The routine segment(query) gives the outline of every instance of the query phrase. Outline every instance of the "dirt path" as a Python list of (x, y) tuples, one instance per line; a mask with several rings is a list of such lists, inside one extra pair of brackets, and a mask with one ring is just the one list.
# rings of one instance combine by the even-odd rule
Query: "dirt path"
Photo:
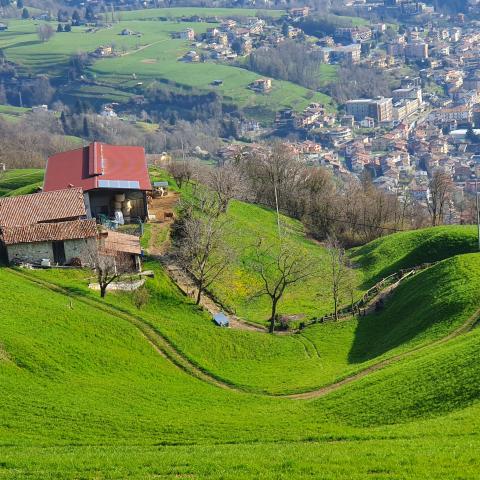
[[(155, 215), (156, 219), (151, 222), (151, 237), (148, 248), (148, 253), (162, 264), (171, 278), (185, 295), (192, 298), (196, 298), (198, 290), (192, 278), (177, 264), (172, 256), (168, 255), (170, 244), (169, 239), (160, 243), (164, 231), (169, 229), (173, 221), (172, 217), (165, 218), (166, 213), (173, 212), (176, 204), (180, 197), (178, 193), (174, 192), (169, 192), (168, 196), (153, 198), (149, 206), (149, 213)], [(229, 314), (230, 326), (232, 328), (250, 331), (267, 332), (267, 328), (245, 321), (234, 315)], [(226, 309), (217, 303), (208, 293), (202, 294), (200, 305), (213, 315), (221, 312)]]
[[(198, 290), (193, 280), (175, 261), (173, 257), (166, 255), (164, 255), (157, 258), (164, 266), (169, 275), (183, 293), (187, 296), (194, 299), (197, 297)], [(250, 331), (254, 331), (264, 333), (268, 332), (267, 328), (261, 326), (244, 320), (230, 313), (228, 313), (231, 328)], [(200, 301), (200, 305), (213, 315), (226, 310), (219, 304), (207, 293), (203, 293)]]
[[(151, 238), (147, 249), (149, 254), (153, 256), (160, 256), (165, 254), (168, 250), (170, 246), (169, 235), (169, 230), (174, 218), (173, 216), (165, 216), (174, 212), (174, 208), (180, 197), (179, 193), (175, 192), (169, 192), (167, 196), (155, 198), (154, 197), (148, 207), (150, 215), (155, 215), (155, 220), (150, 221), (151, 227)], [(164, 236), (166, 240), (162, 240)]]
[(156, 45), (160, 43), (166, 42), (169, 39), (163, 39), (158, 41), (157, 41), (140, 47), (134, 50), (128, 51), (119, 55), (120, 56), (122, 57), (134, 54), (146, 49), (152, 46)]
[(220, 388), (243, 393), (256, 393), (265, 396), (298, 400), (309, 400), (325, 396), (347, 385), (363, 378), (390, 365), (397, 363), (402, 360), (413, 356), (417, 353), (447, 342), (471, 330), (480, 319), (480, 308), (464, 323), (445, 337), (417, 347), (374, 364), (341, 380), (326, 386), (303, 393), (284, 395), (274, 395), (266, 393), (250, 392), (246, 389), (231, 384), (198, 366), (182, 353), (174, 347), (168, 339), (141, 318), (120, 310), (101, 301), (65, 289), (49, 282), (34, 277), (30, 274), (16, 270), (9, 271), (40, 286), (55, 292), (63, 294), (80, 302), (91, 306), (109, 314), (127, 321), (138, 328), (140, 332), (160, 355), (167, 359), (187, 374)]
[(287, 398), (304, 400), (318, 398), (333, 392), (350, 383), (354, 382), (388, 366), (394, 364), (419, 352), (447, 342), (471, 330), (480, 319), (480, 308), (470, 318), (456, 329), (446, 336), (439, 339), (414, 348), (408, 351), (394, 356), (374, 364), (359, 372), (334, 383), (315, 390), (297, 394), (286, 395)]

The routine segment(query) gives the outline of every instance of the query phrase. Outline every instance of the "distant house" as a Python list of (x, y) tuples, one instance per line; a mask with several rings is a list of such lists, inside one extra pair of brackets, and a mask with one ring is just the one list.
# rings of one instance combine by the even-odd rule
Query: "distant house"
[(308, 6), (304, 6), (304, 7), (293, 8), (289, 9), (289, 13), (292, 18), (299, 18), (306, 17), (308, 16), (310, 11)]
[(4, 23), (0, 23), (0, 31), (6, 31), (8, 29), (8, 25)]
[(183, 56), (183, 60), (189, 62), (198, 62), (200, 61), (200, 57), (198, 53), (194, 51), (189, 51)]
[(62, 190), (0, 199), (0, 255), (9, 263), (18, 262), (40, 263), (44, 260), (60, 265), (69, 264), (75, 257), (85, 261), (91, 250), (95, 248), (97, 233), (96, 223), (94, 219), (88, 219), (82, 190), (78, 187), (66, 190)]
[(139, 218), (144, 222), (148, 217), (147, 199), (145, 194), (152, 189), (147, 168), (144, 149), (140, 147), (130, 146), (115, 146), (97, 142), (93, 142), (89, 146), (57, 154), (48, 159), (44, 184), (44, 191), (49, 192), (56, 190), (70, 188), (82, 188), (84, 193), (87, 215), (91, 218), (106, 218), (113, 219), (120, 223), (128, 223), (135, 218)]
[(113, 53), (113, 48), (110, 46), (101, 46), (96, 49), (95, 50), (93, 53), (94, 56), (101, 57), (111, 56)]
[(174, 32), (171, 34), (172, 38), (178, 38), (184, 40), (193, 41), (195, 38), (195, 33), (193, 29), (189, 28), (185, 30), (180, 32)]
[(265, 93), (270, 91), (272, 87), (272, 80), (268, 78), (261, 78), (263, 79), (258, 79), (249, 84), (249, 88), (254, 91), (258, 92)]
[(120, 35), (125, 36), (129, 36), (134, 34), (134, 32), (126, 28), (125, 28), (121, 31)]

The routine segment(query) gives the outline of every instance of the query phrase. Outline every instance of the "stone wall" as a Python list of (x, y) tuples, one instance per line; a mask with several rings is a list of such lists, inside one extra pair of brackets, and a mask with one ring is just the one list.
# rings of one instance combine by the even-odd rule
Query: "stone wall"
[[(7, 246), (8, 257), (9, 263), (16, 259), (33, 263), (40, 263), (42, 259), (49, 259), (53, 265), (54, 261), (52, 242), (38, 242), (34, 243), (30, 243), (11, 245)], [(64, 241), (66, 262), (67, 264), (74, 258), (80, 258), (85, 265), (91, 262), (91, 253), (96, 247), (96, 239), (78, 239), (76, 240), (68, 240)]]

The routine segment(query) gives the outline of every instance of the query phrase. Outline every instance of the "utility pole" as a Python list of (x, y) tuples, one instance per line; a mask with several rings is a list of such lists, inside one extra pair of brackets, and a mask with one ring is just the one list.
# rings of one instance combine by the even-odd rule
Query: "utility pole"
[(480, 214), (478, 188), (478, 172), (477, 165), (475, 165), (475, 190), (476, 204), (477, 222), (478, 242), (478, 248), (480, 252)]
[(476, 209), (477, 223), (478, 245), (478, 249), (480, 252), (480, 205), (478, 187), (478, 166), (476, 163), (472, 163), (471, 166), (474, 170), (475, 180), (475, 193)]

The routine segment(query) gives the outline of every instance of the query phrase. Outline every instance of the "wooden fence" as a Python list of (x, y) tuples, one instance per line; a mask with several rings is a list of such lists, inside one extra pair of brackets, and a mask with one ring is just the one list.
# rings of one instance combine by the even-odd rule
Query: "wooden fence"
[(378, 295), (387, 288), (394, 284), (404, 280), (412, 276), (419, 271), (424, 270), (435, 264), (433, 263), (425, 263), (410, 269), (403, 269), (384, 278), (372, 287), (363, 295), (361, 299), (349, 306), (338, 310), (336, 316), (334, 312), (330, 313), (321, 317), (315, 318), (304, 324), (304, 327), (315, 324), (328, 322), (354, 315), (360, 315), (365, 314), (365, 307)]

